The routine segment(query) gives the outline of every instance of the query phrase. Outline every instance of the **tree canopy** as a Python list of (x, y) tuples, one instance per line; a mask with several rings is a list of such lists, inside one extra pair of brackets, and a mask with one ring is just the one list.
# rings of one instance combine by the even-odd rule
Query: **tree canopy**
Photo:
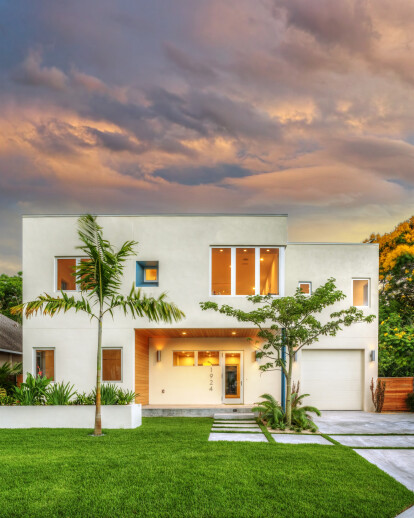
[(4, 274), (0, 274), (0, 313), (11, 319), (21, 323), (22, 321), (21, 315), (11, 313), (11, 308), (22, 303), (22, 272), (18, 272), (17, 275), (11, 276)]

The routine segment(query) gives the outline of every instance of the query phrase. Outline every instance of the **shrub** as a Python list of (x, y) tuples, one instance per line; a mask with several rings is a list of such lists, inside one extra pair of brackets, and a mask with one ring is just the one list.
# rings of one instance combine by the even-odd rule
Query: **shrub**
[[(321, 414), (317, 408), (310, 406), (302, 406), (302, 398), (309, 396), (309, 394), (299, 395), (299, 382), (296, 386), (293, 384), (294, 391), (292, 394), (292, 402), (291, 429), (299, 432), (303, 430), (309, 430), (313, 432), (317, 432), (317, 427), (308, 413), (314, 413), (320, 416)], [(283, 430), (286, 428), (286, 415), (281, 406), (271, 394), (263, 394), (264, 401), (259, 402), (252, 410), (259, 412), (259, 416), (271, 428)]]
[(17, 404), (24, 405), (39, 405), (46, 403), (47, 388), (51, 381), (51, 379), (44, 377), (33, 377), (31, 373), (27, 373), (26, 381), (22, 383), (20, 387), (14, 387), (14, 393)]
[[(136, 394), (132, 391), (124, 391), (120, 388), (113, 384), (108, 384), (106, 383), (101, 385), (101, 405), (126, 405), (131, 403), (134, 401)], [(86, 398), (90, 399), (94, 405), (96, 401), (96, 392), (94, 389)]]
[(13, 395), (13, 390), (16, 385), (16, 375), (22, 373), (22, 363), (17, 363), (13, 365), (9, 362), (5, 362), (0, 368), (0, 388), (5, 389), (8, 395)]
[(13, 405), (15, 402), (14, 397), (7, 394), (6, 389), (2, 388), (0, 388), (0, 406), (11, 405)]
[(118, 400), (117, 404), (120, 405), (127, 405), (133, 403), (135, 400), (136, 395), (135, 392), (131, 391), (123, 391), (120, 387), (118, 390)]
[(96, 403), (95, 402), (91, 394), (87, 395), (84, 391), (83, 393), (76, 393), (76, 396), (72, 403), (75, 405), (93, 405)]
[(408, 407), (411, 412), (414, 412), (414, 392), (413, 392), (409, 394), (408, 395), (406, 399), (406, 403)]
[(46, 404), (51, 405), (66, 405), (70, 404), (70, 399), (77, 393), (73, 390), (74, 386), (67, 383), (62, 382), (51, 385), (46, 392)]

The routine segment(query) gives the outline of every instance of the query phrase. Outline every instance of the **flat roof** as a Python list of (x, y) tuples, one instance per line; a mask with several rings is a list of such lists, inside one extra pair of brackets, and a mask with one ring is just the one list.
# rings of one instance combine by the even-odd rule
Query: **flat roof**
[(286, 245), (361, 245), (359, 246), (364, 245), (364, 246), (368, 245), (372, 245), (379, 246), (379, 244), (378, 243), (368, 242), (292, 242), (288, 241)]
[[(92, 216), (103, 217), (287, 217), (289, 214), (250, 213), (154, 213), (132, 214), (97, 214), (93, 213)], [(86, 213), (79, 213), (75, 214), (23, 214), (22, 217), (25, 218), (48, 217), (77, 217), (88, 214)]]

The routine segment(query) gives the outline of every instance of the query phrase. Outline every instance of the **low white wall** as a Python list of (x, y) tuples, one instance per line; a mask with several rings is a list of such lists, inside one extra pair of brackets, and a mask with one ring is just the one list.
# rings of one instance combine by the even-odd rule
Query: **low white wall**
[[(93, 429), (95, 417), (95, 406), (89, 405), (68, 405), (66, 406), (54, 405), (48, 406), (0, 406), (0, 428), (88, 428)], [(131, 405), (104, 405), (101, 407), (102, 411), (102, 428), (111, 429), (132, 429), (141, 426), (142, 422), (141, 404), (133, 404)]]

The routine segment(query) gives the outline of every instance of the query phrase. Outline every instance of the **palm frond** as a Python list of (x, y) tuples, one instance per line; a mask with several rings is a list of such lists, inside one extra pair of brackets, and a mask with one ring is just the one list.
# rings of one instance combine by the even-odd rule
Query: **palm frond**
[(26, 302), (18, 305), (11, 308), (11, 313), (23, 315), (27, 318), (37, 314), (38, 312), (43, 315), (53, 316), (62, 311), (65, 313), (73, 308), (76, 312), (81, 311), (88, 313), (91, 317), (94, 317), (91, 307), (88, 301), (83, 297), (76, 299), (73, 296), (69, 297), (66, 293), (61, 292), (62, 297), (52, 297), (46, 293), (37, 297), (35, 300)]

